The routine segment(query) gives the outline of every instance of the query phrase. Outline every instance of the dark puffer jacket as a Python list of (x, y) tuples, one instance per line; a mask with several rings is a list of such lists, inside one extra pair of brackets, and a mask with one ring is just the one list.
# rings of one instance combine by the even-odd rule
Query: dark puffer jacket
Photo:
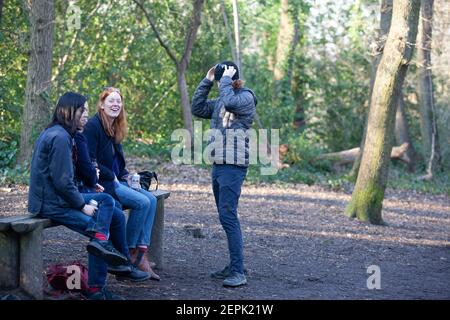
[(214, 144), (211, 153), (211, 162), (218, 164), (231, 164), (244, 167), (248, 167), (249, 163), (249, 138), (247, 130), (251, 128), (256, 111), (257, 98), (251, 89), (245, 88), (233, 89), (232, 84), (232, 79), (228, 76), (223, 76), (220, 82), (219, 93), (219, 98), (208, 100), (208, 95), (214, 83), (206, 78), (201, 81), (194, 94), (192, 105), (192, 113), (196, 116), (206, 119), (211, 119), (211, 132), (208, 145)]
[(74, 182), (74, 174), (72, 156), (73, 138), (61, 125), (55, 125), (43, 131), (36, 142), (31, 163), (30, 176), (30, 183), (28, 203), (28, 211), (35, 214), (41, 213), (46, 214), (50, 214), (68, 211), (70, 209), (76, 209), (80, 210), (84, 207), (85, 203)]

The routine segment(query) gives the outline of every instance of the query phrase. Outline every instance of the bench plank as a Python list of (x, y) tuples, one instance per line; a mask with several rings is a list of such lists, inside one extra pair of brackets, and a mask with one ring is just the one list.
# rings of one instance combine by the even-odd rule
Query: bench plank
[(29, 218), (27, 219), (19, 220), (11, 223), (11, 228), (16, 232), (20, 234), (24, 234), (32, 231), (39, 227), (42, 227), (43, 229), (59, 225), (60, 224), (53, 223), (50, 219), (42, 218)]
[(151, 191), (151, 192), (157, 199), (161, 199), (162, 198), (166, 199), (170, 196), (170, 192), (162, 190), (154, 190), (156, 191)]
[(11, 216), (0, 218), (0, 232), (6, 231), (10, 229), (11, 225), (11, 223), (16, 221), (25, 219), (33, 217), (33, 215), (29, 214), (30, 215)]

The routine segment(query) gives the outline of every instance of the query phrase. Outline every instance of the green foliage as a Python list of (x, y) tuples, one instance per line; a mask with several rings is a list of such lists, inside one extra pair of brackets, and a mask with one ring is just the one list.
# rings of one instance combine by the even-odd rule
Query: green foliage
[[(376, 0), (363, 0), (352, 2), (299, 0), (289, 1), (289, 14), (298, 20), (299, 36), (297, 47), (289, 52), (289, 62), (292, 67), (279, 84), (280, 94), (274, 95), (273, 66), (278, 38), (280, 1), (276, 0), (239, 1), (241, 45), (243, 49), (243, 69), (246, 85), (256, 93), (258, 100), (257, 111), (264, 128), (280, 128), (280, 143), (290, 146), (285, 161), (290, 167), (273, 176), (261, 176), (258, 166), (250, 168), (249, 181), (279, 181), (317, 183), (336, 189), (348, 187), (347, 177), (332, 172), (330, 162), (316, 160), (320, 153), (349, 149), (359, 145), (368, 108), (368, 97), (371, 68), (370, 46), (379, 12), (368, 8), (379, 7)], [(171, 148), (177, 143), (170, 140), (171, 132), (183, 126), (175, 64), (158, 42), (142, 11), (130, 0), (78, 0), (75, 4), (81, 8), (81, 30), (68, 30), (67, 1), (56, 1), (56, 16), (52, 92), (44, 97), (54, 105), (58, 97), (66, 91), (77, 91), (87, 96), (91, 115), (95, 113), (99, 93), (106, 85), (119, 87), (123, 95), (129, 123), (129, 135), (124, 144), (127, 155), (146, 156), (163, 161), (170, 159)], [(29, 44), (29, 21), (24, 0), (11, 0), (4, 3), (0, 36), (0, 145), (1, 182), (5, 183), (16, 174), (26, 174), (26, 170), (15, 168), (15, 157), (20, 139), (21, 119), (25, 93)], [(186, 76), (189, 97), (211, 66), (222, 60), (231, 59), (231, 52), (219, 1), (205, 1), (202, 14), (202, 22), (193, 49)], [(145, 6), (154, 20), (161, 37), (179, 61), (182, 56), (192, 10), (192, 1), (186, 0), (145, 1)], [(448, 77), (437, 74), (434, 80), (438, 125), (445, 173), (450, 168), (449, 129), (450, 110), (448, 104), (450, 91)], [(408, 115), (408, 123), (414, 144), (420, 152), (420, 131), (418, 105), (411, 97), (416, 91), (415, 66), (411, 65), (404, 90)], [(433, 192), (446, 189), (444, 181), (438, 174), (436, 184), (414, 181), (415, 175), (407, 175), (390, 182), (395, 187), (410, 187)], [(225, 1), (225, 7), (233, 38), (233, 18), (231, 1)], [(297, 131), (293, 119), (298, 117), (305, 122)], [(210, 97), (218, 95), (215, 86)], [(209, 127), (209, 121), (203, 121), (203, 128)], [(426, 166), (424, 160), (419, 166), (420, 171)], [(400, 173), (404, 167), (395, 167)]]

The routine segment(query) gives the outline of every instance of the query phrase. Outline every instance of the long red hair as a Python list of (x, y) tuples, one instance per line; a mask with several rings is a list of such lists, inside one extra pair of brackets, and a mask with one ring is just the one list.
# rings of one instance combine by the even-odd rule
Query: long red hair
[[(99, 96), (99, 100), (97, 106), (97, 110), (100, 116), (104, 129), (109, 137), (113, 137), (116, 143), (121, 143), (127, 135), (128, 128), (127, 127), (126, 114), (124, 106), (124, 100), (122, 95), (120, 91), (116, 88), (110, 87), (106, 87)], [(104, 103), (106, 98), (113, 92), (115, 92), (119, 94), (122, 100), (122, 107), (118, 117), (113, 119), (109, 117), (101, 107)]]

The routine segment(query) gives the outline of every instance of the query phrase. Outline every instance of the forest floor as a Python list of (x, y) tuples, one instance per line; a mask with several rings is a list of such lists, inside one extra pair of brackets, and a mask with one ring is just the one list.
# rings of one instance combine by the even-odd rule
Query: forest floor
[[(383, 205), (383, 217), (387, 226), (372, 226), (347, 217), (342, 213), (351, 196), (350, 192), (337, 192), (317, 186), (264, 184), (260, 185), (244, 185), (239, 207), (239, 212), (244, 238), (245, 264), (249, 271), (247, 286), (233, 289), (223, 288), (220, 280), (210, 279), (209, 273), (227, 264), (228, 260), (226, 237), (219, 222), (210, 185), (209, 170), (197, 167), (166, 164), (158, 167), (161, 189), (172, 191), (166, 202), (164, 244), (164, 268), (157, 271), (163, 280), (138, 283), (118, 282), (112, 275), (108, 277), (108, 288), (128, 299), (215, 299), (391, 299), (450, 299), (450, 199), (448, 195), (434, 195), (388, 189)], [(86, 238), (62, 226), (44, 230), (44, 265), (80, 260), (86, 264)], [(26, 187), (0, 188), (0, 217), (26, 213)], [(377, 265), (381, 272), (381, 289), (367, 289), (368, 266)], [(199, 227), (204, 237), (195, 237), (187, 231), (190, 226)], [(140, 169), (145, 168), (145, 161), (134, 161), (132, 165)]]

